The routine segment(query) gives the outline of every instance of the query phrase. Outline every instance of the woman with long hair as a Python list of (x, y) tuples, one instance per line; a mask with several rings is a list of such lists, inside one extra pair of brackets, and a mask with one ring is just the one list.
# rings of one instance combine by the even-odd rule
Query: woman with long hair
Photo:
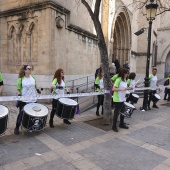
[[(32, 68), (28, 65), (25, 65), (20, 69), (17, 84), (17, 90), (18, 96), (36, 96), (36, 93), (41, 93), (37, 88), (35, 77), (32, 76), (31, 73)], [(16, 128), (15, 126), (14, 133), (15, 135), (19, 135), (19, 128), (21, 124), (23, 113), (23, 109), (26, 104), (31, 103), (35, 103), (36, 101), (36, 99), (24, 99), (26, 100), (19, 101), (17, 105), (18, 108), (19, 106), (19, 112), (16, 123)]]
[[(119, 113), (123, 105), (123, 104), (126, 100), (126, 90), (130, 90), (132, 89), (131, 87), (127, 87), (127, 84), (126, 79), (128, 75), (128, 70), (124, 69), (121, 69), (119, 72), (118, 78), (116, 80), (113, 87), (113, 92), (114, 90), (113, 97), (113, 101), (115, 105), (114, 115), (113, 120), (112, 130), (116, 132), (118, 132), (117, 125), (116, 127), (118, 117), (119, 115)], [(122, 115), (120, 115), (120, 122), (119, 127), (122, 128), (126, 129), (130, 128), (124, 123), (124, 116)]]
[[(56, 70), (54, 75), (51, 87), (52, 89), (52, 94), (58, 94), (63, 95), (65, 90), (68, 92), (66, 93), (69, 93), (66, 87), (66, 85), (64, 81), (64, 73), (63, 69), (59, 68), (61, 69)], [(52, 110), (50, 115), (49, 126), (52, 128), (54, 128), (53, 119), (56, 112), (57, 107), (58, 99), (53, 99), (52, 104)], [(67, 120), (67, 119), (63, 119), (63, 122), (66, 124), (70, 124), (72, 123)]]
[[(96, 91), (98, 92), (102, 92), (103, 88), (104, 90), (103, 79), (103, 72), (101, 68), (98, 73), (97, 77), (95, 81)], [(97, 98), (98, 96), (98, 101), (97, 105), (96, 116), (100, 116), (99, 111), (100, 105), (102, 105), (102, 110), (101, 114), (103, 114), (103, 107), (104, 95), (98, 95)]]

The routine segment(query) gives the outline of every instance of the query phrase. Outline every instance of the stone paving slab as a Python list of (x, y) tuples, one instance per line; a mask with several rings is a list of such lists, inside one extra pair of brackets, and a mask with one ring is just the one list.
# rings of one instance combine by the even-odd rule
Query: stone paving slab
[(81, 142), (85, 140), (93, 138), (104, 134), (105, 132), (102, 131), (89, 125), (87, 125), (83, 123), (72, 123), (71, 125), (67, 125), (63, 124), (52, 129), (46, 129), (44, 132), (48, 134), (51, 137), (58, 141), (67, 146)]
[(35, 155), (35, 153), (43, 153), (51, 150), (49, 148), (30, 134), (25, 134), (24, 136), (20, 135), (20, 136), (13, 135), (9, 137), (9, 136), (1, 138), (0, 139), (0, 166), (10, 163), (18, 161), (22, 159), (30, 157)]
[(163, 130), (159, 128), (150, 126), (147, 126), (147, 127), (137, 130), (128, 135), (129, 136), (134, 138), (145, 142), (146, 143), (154, 145), (166, 150), (170, 151), (170, 144), (169, 146), (170, 140), (170, 131), (166, 130)]
[[(157, 104), (161, 108), (145, 112), (138, 110), (141, 105), (142, 101), (141, 98), (136, 106), (137, 110), (133, 114), (131, 119), (124, 119), (130, 125), (128, 130), (119, 128), (119, 133), (115, 133), (111, 129), (106, 132), (83, 122), (98, 118), (95, 116), (96, 107), (80, 115), (76, 115), (70, 126), (63, 124), (62, 120), (55, 116), (54, 121), (55, 128), (49, 128), (48, 123), (44, 130), (40, 132), (27, 133), (17, 136), (13, 135), (13, 131), (18, 111), (18, 110), (15, 106), (15, 102), (6, 102), (10, 110), (9, 128), (7, 129), (6, 134), (0, 137), (0, 170), (36, 170), (40, 169), (45, 170), (51, 170), (55, 169), (60, 170), (80, 170), (100, 170), (104, 169), (115, 170), (163, 170), (170, 169), (170, 147), (168, 146), (170, 139), (169, 118), (170, 120), (170, 108), (162, 105), (167, 102), (162, 100)], [(51, 105), (47, 104), (49, 108), (49, 112), (50, 114)], [(38, 152), (38, 156), (34, 154)]]
[(46, 162), (36, 167), (34, 167), (27, 170), (77, 170), (77, 168), (73, 165), (65, 160), (61, 158), (58, 158), (54, 160), (49, 162)]
[(92, 162), (93, 162), (102, 169), (105, 170), (115, 169), (120, 170), (125, 170), (123, 169), (132, 170), (136, 170), (140, 169), (145, 170), (150, 170), (161, 163), (161, 162), (166, 160), (166, 158), (164, 157), (147, 150), (145, 150), (137, 146), (135, 146), (131, 144), (116, 138), (113, 139), (108, 141), (101, 144), (98, 144), (87, 149), (77, 152), (81, 155)]

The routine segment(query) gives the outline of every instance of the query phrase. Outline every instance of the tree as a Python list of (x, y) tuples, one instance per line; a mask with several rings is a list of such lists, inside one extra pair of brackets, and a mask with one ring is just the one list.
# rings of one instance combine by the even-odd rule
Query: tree
[(144, 7), (145, 7), (146, 4), (153, 1), (154, 2), (156, 2), (159, 6), (158, 5), (158, 10), (157, 15), (160, 15), (167, 11), (170, 11), (170, 1), (168, 0), (134, 0), (133, 3), (132, 3), (127, 6), (133, 5), (135, 10), (142, 9)]
[(89, 4), (86, 0), (81, 0), (82, 4), (86, 7), (90, 15), (92, 20), (93, 20), (94, 25), (97, 35), (98, 41), (98, 45), (100, 53), (101, 61), (103, 63), (104, 79), (104, 85), (106, 93), (104, 95), (104, 124), (108, 124), (111, 122), (109, 122), (112, 115), (111, 106), (111, 99), (110, 90), (111, 86), (110, 82), (109, 67), (108, 53), (106, 43), (104, 37), (103, 30), (102, 32), (102, 27), (100, 22), (99, 17), (100, 10), (101, 0), (96, 0), (95, 2), (94, 13), (93, 11)]

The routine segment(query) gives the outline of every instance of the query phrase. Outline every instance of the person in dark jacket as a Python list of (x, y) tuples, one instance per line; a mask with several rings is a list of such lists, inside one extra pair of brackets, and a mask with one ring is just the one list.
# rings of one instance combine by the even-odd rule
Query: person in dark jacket
[(120, 64), (118, 59), (116, 59), (114, 63), (115, 63), (116, 70), (116, 74), (118, 74), (120, 68)]

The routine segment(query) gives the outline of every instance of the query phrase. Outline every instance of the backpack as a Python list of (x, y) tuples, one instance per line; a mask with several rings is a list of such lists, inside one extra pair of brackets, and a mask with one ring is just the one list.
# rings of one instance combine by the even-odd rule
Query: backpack
[(168, 79), (164, 82), (164, 86), (170, 85), (169, 84), (169, 79)]

